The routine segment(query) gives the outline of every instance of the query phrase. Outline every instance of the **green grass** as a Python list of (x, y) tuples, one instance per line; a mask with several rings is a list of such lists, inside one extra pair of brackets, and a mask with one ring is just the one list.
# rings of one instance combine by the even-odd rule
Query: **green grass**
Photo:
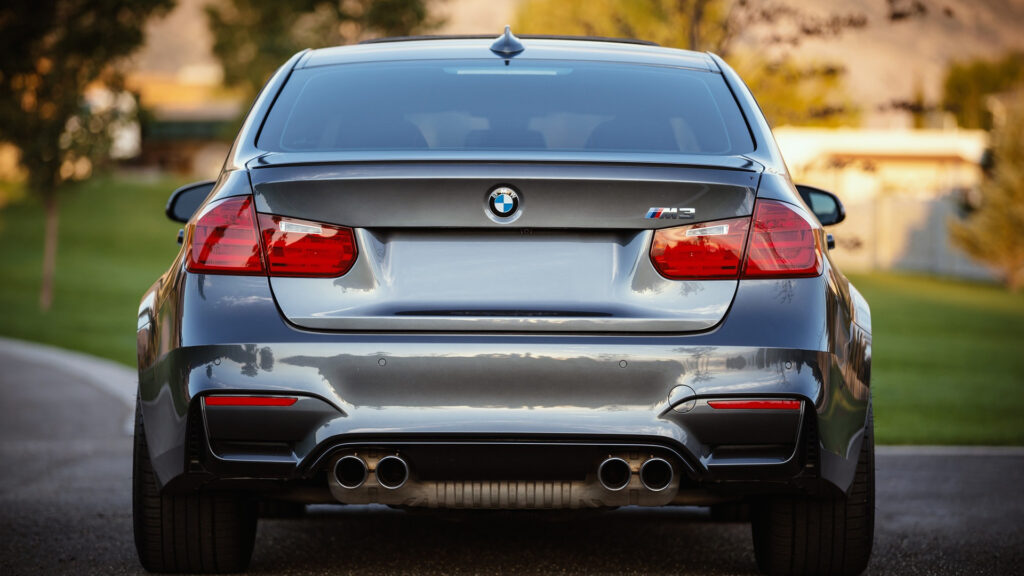
[(917, 276), (889, 274), (851, 275), (851, 279), (872, 306), (873, 338), (872, 384), (878, 441), (890, 444), (1024, 444), (1024, 294), (1012, 294), (997, 286)]
[(175, 240), (179, 225), (168, 220), (162, 211), (169, 195), (182, 181), (168, 178), (121, 177), (100, 177), (62, 192), (60, 199), (60, 228), (54, 300), (52, 308), (44, 314), (38, 306), (43, 234), (43, 208), (38, 198), (28, 197), (4, 207), (0, 214), (0, 335), (48, 343), (93, 354), (135, 366), (135, 332), (138, 304), (144, 291), (166, 270), (179, 247)]
[[(903, 275), (881, 273), (850, 276), (871, 304), (874, 327), (873, 385), (878, 441), (885, 443), (936, 444), (1024, 444), (1024, 295), (1013, 295), (996, 286)], [(123, 176), (97, 178), (61, 196), (60, 246), (54, 307), (47, 313), (40, 312), (37, 305), (42, 247), (43, 214), (39, 202), (27, 197), (0, 209), (0, 334), (58, 345), (134, 365), (136, 308), (143, 292), (167, 267), (179, 248), (174, 239), (179, 226), (165, 218), (162, 210), (170, 191), (183, 182), (171, 179), (148, 180)]]

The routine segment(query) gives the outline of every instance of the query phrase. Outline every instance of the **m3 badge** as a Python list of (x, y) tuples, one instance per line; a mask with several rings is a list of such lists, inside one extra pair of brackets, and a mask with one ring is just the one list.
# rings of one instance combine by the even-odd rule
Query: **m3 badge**
[(695, 216), (695, 208), (662, 207), (650, 207), (645, 216), (646, 219), (693, 219)]

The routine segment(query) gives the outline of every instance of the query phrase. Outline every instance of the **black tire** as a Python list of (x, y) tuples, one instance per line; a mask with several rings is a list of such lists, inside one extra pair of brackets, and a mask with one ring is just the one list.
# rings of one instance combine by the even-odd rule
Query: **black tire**
[(257, 519), (255, 503), (238, 495), (200, 492), (176, 495), (160, 494), (149, 456), (141, 415), (137, 404), (135, 422), (133, 469), (133, 518), (135, 542), (139, 558), (144, 568), (151, 572), (223, 573), (244, 571), (250, 562), (255, 538)]
[(304, 517), (306, 512), (306, 505), (300, 502), (296, 502), (272, 499), (264, 499), (259, 502), (259, 517), (271, 519), (294, 519)]
[(710, 516), (712, 521), (716, 522), (743, 523), (751, 521), (750, 510), (750, 506), (745, 502), (728, 502), (710, 505)]
[(869, 404), (867, 422), (854, 480), (848, 494), (829, 499), (795, 498), (780, 498), (762, 502), (752, 510), (752, 531), (755, 554), (759, 568), (763, 573), (773, 575), (809, 575), (813, 574), (852, 576), (862, 573), (867, 566), (873, 547), (875, 499), (873, 418)]

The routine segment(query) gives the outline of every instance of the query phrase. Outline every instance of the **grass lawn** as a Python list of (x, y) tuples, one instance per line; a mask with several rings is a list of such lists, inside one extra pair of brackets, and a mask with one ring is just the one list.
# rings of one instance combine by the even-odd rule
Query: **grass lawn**
[[(1024, 295), (1011, 295), (999, 287), (913, 276), (882, 273), (850, 276), (871, 304), (873, 315), (873, 387), (878, 441), (885, 443), (938, 444), (1024, 444)], [(0, 335), (39, 341), (87, 352), (131, 365), (135, 364), (135, 326), (138, 301), (146, 288), (165, 270), (179, 248), (174, 239), (179, 226), (165, 218), (162, 210), (169, 194), (182, 180), (98, 177), (61, 197), (60, 245), (54, 308), (46, 314), (39, 312), (37, 304), (42, 246), (42, 207), (31, 198), (3, 207), (0, 217)]]
[(136, 359), (135, 329), (138, 304), (143, 293), (169, 265), (179, 247), (175, 239), (180, 226), (164, 217), (164, 206), (171, 192), (184, 182), (177, 179), (122, 176), (116, 178), (98, 177), (65, 191), (60, 198), (59, 246), (53, 308), (45, 313), (40, 312), (38, 302), (43, 240), (43, 207), (36, 198), (26, 198), (0, 209), (0, 318), (0, 335), (38, 341), (83, 351), (134, 366)]
[(1024, 444), (1024, 294), (1011, 294), (1000, 287), (910, 275), (874, 274), (849, 276), (868, 301), (872, 309), (873, 339), (872, 385), (878, 441), (891, 444)]

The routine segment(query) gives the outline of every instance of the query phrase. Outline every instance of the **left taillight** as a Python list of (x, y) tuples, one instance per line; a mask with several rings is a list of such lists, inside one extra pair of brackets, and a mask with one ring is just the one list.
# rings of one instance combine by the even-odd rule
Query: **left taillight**
[(252, 275), (268, 273), (272, 276), (311, 277), (336, 277), (345, 274), (355, 262), (357, 251), (353, 231), (349, 228), (258, 213), (253, 210), (251, 196), (240, 196), (225, 199), (208, 205), (197, 217), (190, 230), (188, 270), (195, 272)]
[(267, 263), (271, 276), (312, 277), (336, 277), (346, 273), (355, 262), (357, 251), (353, 231), (348, 228), (309, 221), (286, 218), (260, 213), (258, 217)]
[(189, 253), (187, 269), (194, 272), (242, 274), (254, 275), (266, 272), (262, 261), (255, 216), (249, 195), (228, 198), (209, 204), (197, 215), (189, 233)]

